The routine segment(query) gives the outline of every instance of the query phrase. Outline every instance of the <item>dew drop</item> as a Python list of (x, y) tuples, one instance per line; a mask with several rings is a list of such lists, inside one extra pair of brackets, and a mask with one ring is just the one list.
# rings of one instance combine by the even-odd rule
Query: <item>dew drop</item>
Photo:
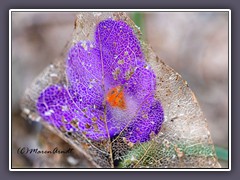
[(123, 60), (118, 60), (118, 64), (122, 65), (123, 63), (124, 65), (124, 60), (122, 59)]
[(85, 49), (83, 50), (87, 51), (88, 47), (86, 43), (86, 41), (83, 41), (81, 44), (81, 46)]
[(90, 89), (94, 88), (93, 87), (92, 83), (91, 85), (90, 83), (88, 87), (90, 88), (88, 89)]
[(43, 114), (46, 116), (51, 116), (52, 112), (53, 113), (55, 112), (51, 109), (47, 111)]
[(68, 106), (64, 105), (63, 107), (62, 105), (62, 111), (67, 111), (68, 110)]

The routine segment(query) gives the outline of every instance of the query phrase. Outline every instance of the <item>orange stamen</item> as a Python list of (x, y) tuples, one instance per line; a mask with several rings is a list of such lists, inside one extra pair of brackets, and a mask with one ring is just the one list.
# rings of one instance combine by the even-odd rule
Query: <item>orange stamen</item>
[(115, 87), (111, 89), (110, 90), (107, 95), (107, 98), (106, 98), (109, 104), (113, 107), (117, 107), (121, 109), (125, 109), (126, 107), (125, 101), (124, 94), (123, 90), (121, 86), (116, 86), (118, 87)]

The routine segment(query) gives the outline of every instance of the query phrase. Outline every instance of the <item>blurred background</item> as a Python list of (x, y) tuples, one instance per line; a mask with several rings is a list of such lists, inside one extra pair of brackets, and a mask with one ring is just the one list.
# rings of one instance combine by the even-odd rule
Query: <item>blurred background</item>
[[(195, 94), (206, 117), (211, 135), (222, 167), (228, 167), (228, 92), (228, 12), (222, 12), (133, 12), (129, 14), (138, 26), (140, 27), (146, 42), (151, 45), (157, 55), (182, 76), (188, 83), (190, 87)], [(20, 109), (19, 102), (25, 90), (31, 83), (38, 74), (56, 58), (60, 55), (66, 44), (71, 38), (76, 13), (72, 12), (12, 12), (12, 163), (13, 167), (54, 167), (58, 162), (65, 167), (87, 167), (91, 166), (87, 160), (76, 152), (68, 156), (56, 155), (51, 161), (40, 157), (33, 154), (24, 156), (17, 154), (17, 149), (26, 145), (36, 147), (38, 143), (36, 139), (43, 139), (50, 136), (55, 139), (54, 143), (50, 144), (50, 149), (60, 143), (64, 147), (69, 146), (58, 137), (52, 134), (45, 129), (45, 134), (39, 133), (41, 126), (35, 122), (31, 122), (22, 118)]]

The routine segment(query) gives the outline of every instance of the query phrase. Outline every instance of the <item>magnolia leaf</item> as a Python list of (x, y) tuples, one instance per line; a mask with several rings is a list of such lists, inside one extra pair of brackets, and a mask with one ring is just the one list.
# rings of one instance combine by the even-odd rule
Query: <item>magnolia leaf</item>
[(193, 93), (184, 79), (176, 72), (162, 61), (142, 39), (140, 30), (125, 13), (97, 12), (93, 13), (83, 12), (78, 14), (75, 23), (72, 39), (67, 45), (64, 53), (43, 71), (26, 91), (21, 104), (24, 115), (33, 121), (38, 121), (46, 127), (72, 145), (97, 167), (103, 168), (219, 168), (220, 166), (217, 160), (215, 150), (207, 126), (206, 120)]

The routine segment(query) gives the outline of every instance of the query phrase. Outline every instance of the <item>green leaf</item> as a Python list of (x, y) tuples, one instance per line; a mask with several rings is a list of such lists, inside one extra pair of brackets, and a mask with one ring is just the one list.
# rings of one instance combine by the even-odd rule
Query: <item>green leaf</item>
[(228, 161), (228, 150), (225, 149), (221, 147), (215, 146), (215, 149), (218, 159), (226, 161)]
[[(170, 144), (169, 142), (165, 142), (161, 144), (153, 142), (146, 142), (148, 143), (140, 144), (134, 148), (130, 151), (128, 153), (122, 160), (120, 164), (121, 169), (122, 168), (132, 168), (136, 166), (145, 167), (152, 167), (155, 165), (151, 162), (162, 161), (160, 160), (164, 157), (170, 161), (174, 159), (180, 159), (184, 157), (199, 157), (197, 158), (206, 157), (204, 158), (210, 157), (214, 157), (215, 155), (214, 149), (212, 145), (206, 144), (205, 145), (201, 144), (183, 144), (185, 143), (177, 144)], [(141, 158), (144, 156), (146, 158)]]

